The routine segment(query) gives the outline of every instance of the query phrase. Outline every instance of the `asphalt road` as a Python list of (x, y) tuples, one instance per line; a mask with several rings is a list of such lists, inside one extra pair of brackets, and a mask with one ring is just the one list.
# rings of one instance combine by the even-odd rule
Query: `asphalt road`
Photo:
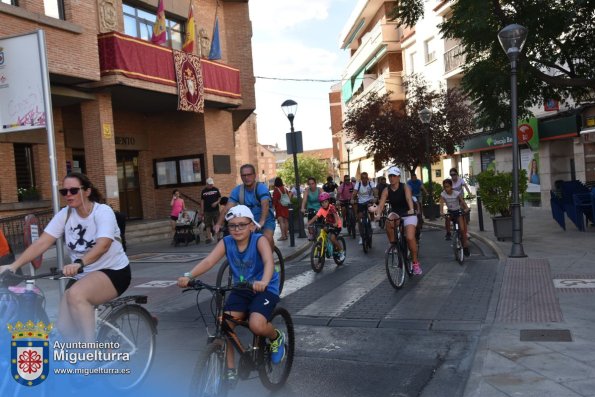
[[(311, 271), (308, 253), (286, 265), (286, 283), (281, 305), (289, 310), (296, 324), (296, 355), (292, 371), (286, 386), (274, 395), (283, 396), (462, 396), (479, 336), (480, 325), (485, 320), (496, 275), (497, 258), (489, 248), (478, 241), (473, 241), (472, 254), (462, 267), (453, 260), (449, 244), (439, 230), (426, 230), (422, 237), (420, 258), (424, 274), (407, 280), (404, 287), (397, 291), (389, 285), (384, 268), (385, 235), (375, 234), (372, 251), (365, 255), (356, 240), (348, 239), (348, 253), (345, 265), (338, 267), (328, 259), (322, 272), (317, 275)], [(147, 392), (162, 388), (173, 395), (186, 395), (195, 363), (205, 345), (206, 333), (196, 307), (196, 293), (192, 292), (182, 295), (178, 287), (167, 284), (191, 267), (193, 263), (145, 263), (141, 261), (133, 264), (135, 279), (129, 294), (143, 293), (149, 295), (149, 310), (160, 319), (156, 360), (149, 378), (142, 388)], [(231, 396), (260, 396), (269, 394), (254, 374), (253, 379), (239, 383)], [(207, 295), (199, 298), (203, 308), (209, 308)], [(216, 275), (213, 271), (203, 279), (213, 282)]]

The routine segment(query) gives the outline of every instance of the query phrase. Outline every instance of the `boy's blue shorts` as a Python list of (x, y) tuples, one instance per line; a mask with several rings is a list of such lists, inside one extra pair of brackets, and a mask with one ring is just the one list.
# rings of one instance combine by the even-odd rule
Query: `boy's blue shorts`
[(227, 311), (233, 311), (245, 313), (250, 313), (254, 312), (262, 314), (269, 321), (273, 311), (280, 299), (279, 296), (271, 292), (267, 291), (256, 293), (252, 291), (243, 290), (241, 291), (232, 291), (227, 299), (224, 310)]

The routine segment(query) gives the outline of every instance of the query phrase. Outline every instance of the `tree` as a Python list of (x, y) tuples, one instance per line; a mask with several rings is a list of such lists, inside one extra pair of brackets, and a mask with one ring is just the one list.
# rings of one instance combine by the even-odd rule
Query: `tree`
[[(300, 184), (304, 184), (309, 177), (313, 177), (320, 182), (326, 179), (328, 168), (326, 161), (313, 157), (305, 156), (299, 153), (297, 156), (300, 179)], [(277, 172), (278, 176), (281, 177), (285, 186), (295, 185), (295, 177), (293, 157), (288, 157)]]
[(429, 127), (431, 132), (430, 158), (434, 163), (444, 154), (453, 154), (455, 150), (474, 129), (472, 112), (460, 91), (455, 89), (447, 90), (442, 88), (436, 91), (431, 90), (422, 78), (414, 75), (403, 80), (403, 84), (407, 94), (407, 101), (404, 109), (396, 107), (387, 94), (380, 96), (375, 93), (370, 93), (358, 103), (354, 104), (346, 114), (343, 128), (354, 141), (365, 146), (368, 153), (373, 154), (376, 161), (403, 165), (413, 172), (419, 165), (427, 163), (426, 138), (426, 128), (419, 119), (419, 111), (425, 107), (431, 109), (433, 114)]
[[(482, 126), (493, 127), (510, 124), (510, 64), (497, 39), (497, 33), (508, 24), (518, 23), (528, 28), (528, 37), (517, 66), (519, 87), (518, 92), (519, 112), (520, 116), (530, 116), (529, 107), (542, 106), (545, 100), (552, 99), (567, 103), (571, 97), (577, 104), (595, 101), (595, 47), (592, 42), (595, 35), (595, 0), (519, 0), (499, 1), (458, 0), (453, 3), (450, 17), (438, 26), (443, 37), (459, 40), (466, 58), (461, 86), (466, 95), (471, 99), (478, 113), (478, 121)], [(403, 26), (414, 26), (423, 15), (423, 0), (398, 0), (390, 16)]]

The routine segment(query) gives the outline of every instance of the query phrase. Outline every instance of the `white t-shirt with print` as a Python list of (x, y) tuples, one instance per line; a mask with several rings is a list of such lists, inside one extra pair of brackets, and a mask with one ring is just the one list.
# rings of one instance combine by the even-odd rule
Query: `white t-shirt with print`
[[(114, 212), (108, 205), (95, 203), (91, 214), (84, 218), (80, 217), (76, 210), (65, 207), (51, 220), (43, 231), (56, 238), (64, 237), (66, 251), (72, 261), (82, 258), (96, 243), (97, 239), (103, 237), (113, 240), (109, 249), (95, 262), (84, 267), (85, 273), (102, 269), (109, 269), (118, 270), (127, 266), (129, 262), (121, 243), (115, 239), (120, 237), (120, 229), (118, 228)], [(75, 277), (80, 278), (85, 274), (81, 273)], [(70, 214), (67, 220), (68, 210)]]
[(358, 204), (365, 204), (374, 199), (373, 190), (376, 186), (370, 180), (366, 186), (360, 181), (355, 184), (354, 189), (357, 189)]
[(461, 194), (461, 192), (453, 190), (452, 190), (451, 194), (447, 194), (445, 190), (441, 192), (441, 196), (444, 200), (449, 211), (456, 211), (461, 209), (459, 198)]

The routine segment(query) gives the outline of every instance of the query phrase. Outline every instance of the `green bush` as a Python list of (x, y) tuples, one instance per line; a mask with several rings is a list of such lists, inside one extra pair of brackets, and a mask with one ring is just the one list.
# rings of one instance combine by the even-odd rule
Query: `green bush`
[[(439, 201), (440, 195), (443, 189), (442, 185), (439, 184), (435, 182), (432, 182), (433, 190), (432, 189), (433, 203), (437, 205)], [(422, 189), (422, 197), (424, 206), (428, 206), (430, 203), (428, 196)], [(425, 182), (424, 185), (425, 189), (429, 192), (429, 182)]]
[[(477, 176), (479, 184), (478, 194), (480, 195), (483, 205), (490, 214), (494, 215), (500, 215), (504, 217), (511, 217), (512, 193), (513, 179), (512, 172), (497, 172), (493, 170), (485, 170)], [(519, 171), (519, 195), (523, 195), (526, 191), (527, 187), (527, 181), (526, 170)]]

